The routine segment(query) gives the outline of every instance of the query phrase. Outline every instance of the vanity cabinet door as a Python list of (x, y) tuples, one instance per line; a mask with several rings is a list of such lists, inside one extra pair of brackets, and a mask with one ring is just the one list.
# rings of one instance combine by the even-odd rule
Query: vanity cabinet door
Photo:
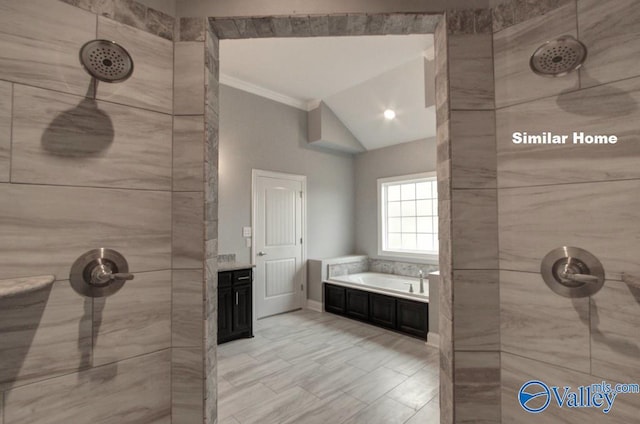
[(369, 313), (371, 322), (381, 326), (394, 329), (396, 326), (396, 299), (392, 297), (373, 293), (369, 293)]
[(233, 302), (232, 287), (226, 287), (224, 288), (218, 288), (218, 343), (221, 343), (229, 339), (232, 334), (233, 328), (232, 329), (233, 313)]
[(252, 319), (251, 284), (246, 284), (242, 285), (235, 285), (233, 291), (233, 333), (241, 333), (250, 332), (251, 330)]
[(347, 288), (346, 291), (346, 315), (363, 320), (369, 320), (369, 293), (365, 291), (351, 289)]
[(345, 288), (328, 284), (325, 284), (325, 309), (327, 312), (331, 312), (339, 314), (345, 314)]
[(404, 332), (423, 338), (427, 338), (428, 326), (428, 304), (404, 299), (397, 299), (397, 330)]

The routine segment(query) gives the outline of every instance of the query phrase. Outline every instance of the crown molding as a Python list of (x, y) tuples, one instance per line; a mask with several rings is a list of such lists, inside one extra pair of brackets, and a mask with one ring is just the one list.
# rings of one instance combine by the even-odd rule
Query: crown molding
[(242, 80), (222, 73), (220, 75), (220, 83), (231, 87), (257, 95), (308, 112), (318, 105), (319, 101), (314, 100), (309, 102), (292, 97)]

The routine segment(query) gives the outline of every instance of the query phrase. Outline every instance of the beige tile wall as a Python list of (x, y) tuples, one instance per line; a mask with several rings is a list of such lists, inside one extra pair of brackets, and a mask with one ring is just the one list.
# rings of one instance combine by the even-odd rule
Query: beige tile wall
[[(594, 408), (561, 408), (551, 406), (540, 414), (532, 414), (525, 411), (517, 402), (518, 392), (523, 383), (533, 379), (540, 380), (549, 385), (554, 385), (558, 387), (588, 385), (601, 382), (602, 379), (588, 374), (570, 370), (565, 368), (507, 353), (501, 353), (502, 386), (501, 391), (503, 400), (502, 405), (503, 423), (533, 424), (539, 424), (542, 417), (547, 423), (567, 423), (571, 424), (598, 423), (627, 424), (637, 422), (639, 404), (638, 395), (622, 394), (617, 396), (612, 409), (606, 416), (601, 410)], [(631, 378), (627, 377), (622, 380), (608, 378), (607, 383), (629, 383)]]
[(170, 114), (173, 112), (173, 42), (101, 16), (100, 16), (98, 20), (98, 38), (106, 39), (114, 41), (124, 46), (134, 59), (134, 72), (128, 80), (118, 84), (98, 83), (96, 94), (98, 99), (142, 108)]
[(172, 347), (202, 347), (203, 341), (202, 314), (203, 290), (203, 273), (202, 269), (185, 270), (173, 270), (173, 279), (174, 283), (172, 293)]
[(451, 160), (449, 93), (448, 46), (448, 38), (446, 20), (442, 18), (435, 29), (434, 36), (435, 62), (435, 94), (437, 121), (437, 143), (436, 147), (437, 161), (438, 198), (439, 260), (440, 286), (438, 299), (440, 314), (439, 321), (440, 353), (440, 380), (439, 391), (440, 423), (445, 424), (453, 424), (454, 375), (453, 348), (452, 273), (452, 261), (450, 237), (451, 233)]
[(462, 188), (485, 189), (496, 187), (496, 143), (495, 112), (491, 110), (453, 110), (451, 114), (451, 137), (457, 141), (451, 145), (451, 154), (457, 158), (452, 167), (452, 185), (454, 189)]
[[(503, 422), (534, 423), (540, 417), (525, 412), (517, 402), (516, 394), (523, 383), (535, 377), (549, 384), (576, 386), (603, 381), (633, 383), (640, 377), (638, 362), (640, 347), (637, 328), (640, 323), (640, 292), (621, 281), (621, 273), (640, 274), (637, 256), (640, 233), (640, 177), (637, 170), (640, 142), (638, 138), (639, 68), (631, 64), (640, 47), (640, 4), (632, 1), (608, 2), (579, 0), (494, 33), (496, 77), (499, 215), (501, 338), (502, 412)], [(583, 247), (600, 259), (605, 269), (606, 281), (602, 290), (590, 298), (570, 299), (558, 296), (546, 286), (539, 274), (541, 260), (548, 251), (563, 245)], [(551, 79), (537, 77), (528, 70), (528, 57), (541, 41), (576, 32), (589, 51), (584, 67), (566, 77)], [(601, 411), (551, 408), (543, 412), (549, 422), (577, 423), (596, 422), (627, 423), (637, 421), (640, 399), (637, 395), (619, 395), (612, 412), (604, 418)], [(539, 132), (548, 130), (561, 135), (580, 130), (592, 134), (615, 134), (620, 138), (616, 145), (596, 146), (559, 145), (513, 145), (510, 135), (515, 131)]]
[(581, 41), (587, 45), (589, 57), (580, 73), (581, 88), (584, 88), (610, 82), (638, 76), (637, 59), (640, 49), (640, 29), (638, 25), (640, 18), (640, 8), (635, 0), (620, 0), (613, 2), (604, 2), (596, 0), (581, 0), (577, 2), (578, 24)]
[(204, 199), (205, 241), (205, 254), (204, 319), (205, 323), (204, 334), (204, 350), (205, 354), (204, 369), (205, 382), (204, 389), (205, 396), (204, 407), (204, 420), (206, 424), (215, 423), (218, 419), (218, 386), (217, 363), (217, 327), (218, 299), (217, 293), (218, 217), (218, 139), (219, 117), (219, 39), (207, 21), (205, 31), (205, 154), (205, 185), (206, 189)]
[[(10, 0), (0, 3), (0, 236), (0, 278), (55, 273), (57, 280), (50, 289), (0, 301), (0, 414), (4, 424), (99, 423), (171, 423), (171, 217), (173, 42), (58, 1), (34, 0), (29, 2)], [(123, 253), (137, 277), (111, 298), (91, 300), (74, 292), (67, 279), (74, 260), (89, 249), (107, 246)], [(136, 66), (133, 77), (125, 83), (97, 86), (98, 100), (92, 100), (93, 84), (77, 59), (80, 47), (97, 36), (121, 42), (132, 54)], [(144, 9), (149, 22), (163, 17)], [(121, 2), (120, 15), (134, 2)]]
[(178, 42), (175, 46), (175, 87), (174, 110), (176, 114), (183, 115), (204, 115), (204, 87), (205, 83), (204, 62), (205, 54), (202, 42), (192, 42)]
[(135, 284), (126, 284), (116, 297), (95, 299), (93, 307), (93, 362), (94, 366), (111, 363), (132, 357), (169, 348), (171, 344), (171, 270), (140, 273), (136, 274)]
[(79, 369), (85, 369), (91, 367), (92, 335), (92, 301), (83, 299), (75, 293), (67, 281), (59, 281), (54, 283), (50, 290), (44, 290), (28, 295), (22, 295), (0, 300), (0, 331), (3, 341), (0, 346), (0, 391), (6, 390), (55, 376), (70, 373)]
[(203, 352), (201, 347), (196, 348), (172, 348), (172, 415), (173, 423), (179, 423), (190, 424), (188, 423), (201, 424), (203, 421), (203, 395), (204, 391), (203, 370)]
[[(637, 123), (640, 119), (640, 78), (638, 77), (533, 101), (499, 110), (497, 117), (499, 176), (500, 187), (517, 187), (593, 181), (602, 181), (640, 178), (640, 169), (636, 166), (640, 148), (640, 135), (637, 129)], [(512, 143), (512, 134), (517, 131), (538, 134), (544, 131), (572, 136), (573, 131), (580, 131), (589, 134), (615, 134), (618, 138), (618, 143), (610, 145), (593, 145), (589, 146), (569, 144), (563, 145), (517, 145)]]
[(455, 358), (456, 368), (455, 372), (456, 388), (455, 418), (458, 423), (501, 423), (500, 398), (500, 353), (496, 351), (476, 351), (474, 352), (455, 352)]
[(10, 175), (10, 163), (11, 141), (11, 125), (13, 90), (12, 84), (8, 82), (0, 81), (0, 182), (5, 182), (9, 181)]
[[(451, 362), (453, 370), (453, 398), (445, 401), (453, 404), (453, 419), (443, 416), (443, 423), (500, 422), (499, 330), (499, 311), (496, 166), (496, 148), (493, 61), (493, 41), (490, 25), (484, 25), (485, 11), (460, 11), (448, 14), (448, 51), (449, 99), (448, 132), (440, 131), (443, 142), (448, 139), (451, 188), (449, 211), (445, 201), (440, 207), (443, 219), (450, 217), (450, 270), (443, 268), (441, 259), (440, 273), (451, 274), (450, 284), (443, 278), (442, 292), (451, 312), (450, 336), (453, 342), (453, 352), (447, 353), (445, 363)], [(444, 146), (438, 151), (439, 169), (447, 165)], [(443, 122), (448, 117), (441, 113), (437, 122)], [(448, 191), (448, 187), (441, 184), (439, 193)], [(444, 401), (441, 392), (441, 410)]]
[(99, 423), (118, 424), (130, 422), (161, 424), (170, 424), (170, 350), (159, 352), (118, 362), (55, 378), (49, 379), (13, 390), (5, 394), (5, 423), (88, 424)]
[(140, 109), (20, 85), (16, 85), (14, 96), (12, 161), (12, 182), (19, 183), (147, 189), (152, 190), (169, 190), (171, 186), (171, 116)]
[(13, 184), (0, 184), (0, 220), (3, 231), (3, 239), (0, 245), (0, 277), (5, 278), (33, 275), (55, 274), (58, 280), (67, 280), (71, 266), (77, 257), (90, 249), (105, 246), (118, 250), (126, 257), (133, 272), (167, 269), (171, 268), (171, 205), (169, 192), (116, 189), (97, 189), (85, 187), (72, 187)]
[(536, 75), (529, 69), (529, 60), (535, 49), (545, 42), (563, 35), (577, 36), (576, 11), (575, 2), (571, 2), (542, 16), (537, 17), (502, 30), (494, 34), (495, 98), (498, 108), (579, 89), (579, 75), (574, 73), (562, 78), (549, 78)]
[(0, 3), (0, 25), (3, 29), (0, 39), (0, 79), (84, 96), (90, 87), (91, 78), (78, 63), (78, 54), (82, 45), (96, 36), (96, 16), (58, 1), (36, 0), (26, 2), (19, 0), (7, 0)]
[(203, 142), (204, 122), (202, 116), (174, 116), (174, 123), (173, 166), (173, 191), (202, 191), (204, 184), (204, 171), (202, 166), (204, 159), (204, 149)]
[(640, 179), (605, 182), (593, 182), (574, 184), (560, 184), (547, 186), (501, 189), (499, 195), (500, 217), (500, 261), (502, 269), (517, 270), (538, 273), (541, 259), (554, 248), (565, 245), (582, 247), (595, 255), (603, 264), (607, 278), (620, 281), (622, 272), (640, 275), (640, 264), (637, 259), (637, 241), (640, 231), (636, 215), (640, 207), (640, 196), (632, 195), (640, 190)]
[[(185, 34), (175, 46), (174, 70), (175, 74), (174, 97), (173, 186), (173, 235), (172, 330), (172, 418), (174, 423), (201, 424), (204, 418), (204, 327), (204, 271), (204, 207), (205, 121), (204, 117), (205, 101), (205, 44), (202, 39), (196, 42), (198, 31), (189, 31), (189, 27), (193, 28), (202, 27), (203, 22), (191, 20), (180, 27)], [(211, 325), (217, 325), (217, 317), (213, 317)]]

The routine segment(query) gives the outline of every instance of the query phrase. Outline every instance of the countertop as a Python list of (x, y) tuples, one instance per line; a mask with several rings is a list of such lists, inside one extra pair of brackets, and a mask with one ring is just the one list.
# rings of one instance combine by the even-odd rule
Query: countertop
[(231, 271), (245, 269), (249, 268), (253, 268), (256, 266), (253, 264), (238, 262), (219, 262), (218, 265), (218, 271)]

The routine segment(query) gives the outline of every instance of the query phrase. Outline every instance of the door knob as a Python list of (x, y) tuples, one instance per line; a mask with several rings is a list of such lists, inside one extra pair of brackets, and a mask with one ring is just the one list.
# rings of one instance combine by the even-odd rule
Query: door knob
[(267, 254), (265, 252), (261, 251), (259, 253), (258, 251), (258, 256), (266, 256)]

